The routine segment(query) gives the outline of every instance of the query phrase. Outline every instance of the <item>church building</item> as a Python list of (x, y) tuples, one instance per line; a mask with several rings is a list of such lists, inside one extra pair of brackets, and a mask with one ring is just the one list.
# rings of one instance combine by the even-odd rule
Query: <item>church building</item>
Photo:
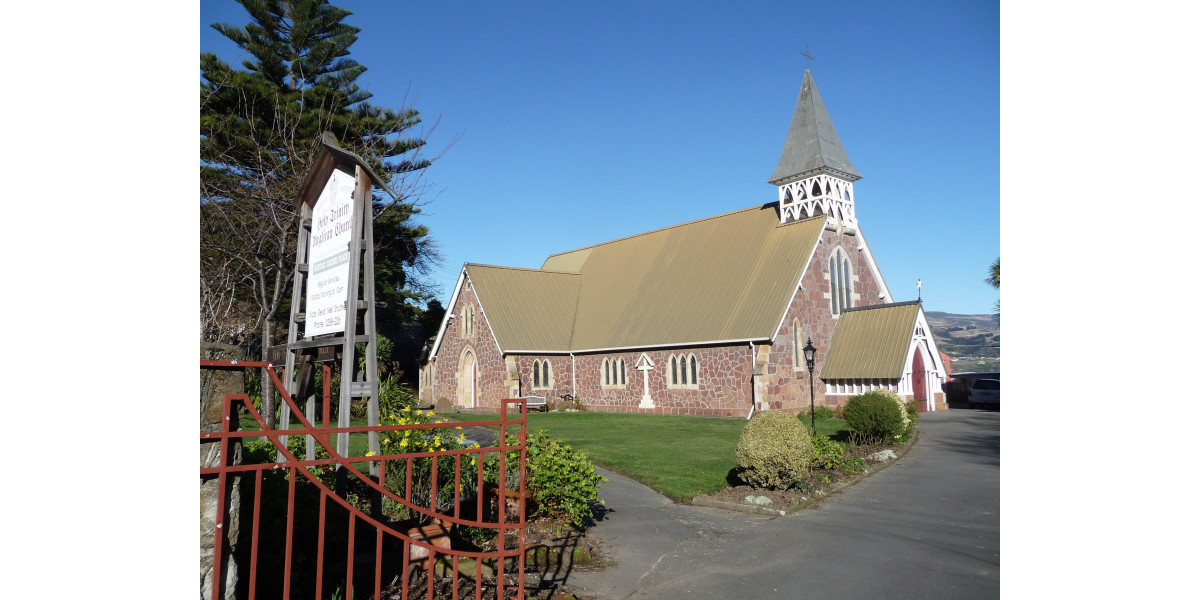
[(465, 409), (498, 410), (502, 398), (541, 396), (552, 402), (574, 396), (587, 411), (746, 417), (758, 410), (806, 411), (810, 405), (810, 376), (802, 350), (810, 339), (817, 349), (813, 384), (815, 405), (836, 406), (865, 391), (885, 387), (917, 401), (922, 410), (946, 409), (942, 385), (948, 376), (920, 302), (894, 302), (855, 216), (854, 183), (862, 177), (849, 161), (810, 74), (807, 70), (779, 162), (768, 182), (778, 188), (777, 201), (548, 256), (539, 270), (468, 263), (462, 267), (442, 324), (421, 368), (419, 397), (424, 402)]

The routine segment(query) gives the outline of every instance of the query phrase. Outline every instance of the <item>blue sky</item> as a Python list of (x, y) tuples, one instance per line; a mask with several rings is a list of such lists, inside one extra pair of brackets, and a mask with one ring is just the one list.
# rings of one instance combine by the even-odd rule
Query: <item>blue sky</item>
[[(355, 12), (346, 22), (363, 28), (351, 56), (369, 68), (359, 81), (382, 106), (413, 105), (432, 126), (429, 151), (435, 154), (457, 139), (426, 175), (428, 205), (420, 218), (439, 244), (446, 261), (432, 276), (445, 303), (464, 261), (535, 268), (550, 254), (777, 200), (775, 188), (764, 182), (776, 166), (806, 66), (804, 48), (815, 58), (809, 66), (850, 159), (865, 177), (855, 184), (857, 217), (896, 301), (916, 299), (916, 279), (921, 278), (926, 310), (976, 314), (990, 312), (999, 294), (981, 281), (1000, 250), (1000, 31), (998, 2), (859, 2), (838, 6), (825, 2), (707, 2), (523, 3), (508, 6), (478, 2), (405, 3), (344, 1), (336, 3)], [(204, 0), (200, 5), (200, 48), (240, 62), (236, 47), (209, 27), (213, 21), (244, 25), (249, 19), (233, 0)]]

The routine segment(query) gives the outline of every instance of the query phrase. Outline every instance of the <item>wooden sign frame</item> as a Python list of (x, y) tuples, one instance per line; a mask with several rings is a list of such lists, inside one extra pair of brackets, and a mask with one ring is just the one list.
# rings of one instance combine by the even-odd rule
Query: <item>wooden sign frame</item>
[[(341, 382), (339, 393), (338, 428), (350, 427), (350, 405), (354, 398), (368, 397), (368, 426), (379, 425), (379, 397), (375, 300), (372, 185), (385, 185), (361, 158), (337, 145), (335, 138), (328, 131), (321, 140), (320, 147), (298, 196), (299, 221), (284, 378), (290, 395), (295, 399), (306, 397), (306, 418), (315, 423), (315, 396), (310, 395), (311, 368), (321, 349), (340, 350)], [(310, 236), (312, 227), (313, 208), (319, 195), (335, 169), (353, 175), (355, 183), (352, 199), (352, 229), (343, 333), (300, 337), (300, 326), (305, 320), (304, 305), (309, 273)], [(349, 433), (337, 433), (336, 451), (343, 456), (349, 455)], [(279, 428), (286, 430), (290, 425), (290, 409), (285, 403), (281, 408)], [(368, 432), (368, 450), (379, 453), (378, 432)], [(356, 358), (356, 346), (365, 343), (365, 368), (360, 370)], [(314, 441), (310, 435), (306, 442), (306, 460), (313, 460), (315, 453)], [(378, 465), (371, 463), (370, 474), (377, 477)]]

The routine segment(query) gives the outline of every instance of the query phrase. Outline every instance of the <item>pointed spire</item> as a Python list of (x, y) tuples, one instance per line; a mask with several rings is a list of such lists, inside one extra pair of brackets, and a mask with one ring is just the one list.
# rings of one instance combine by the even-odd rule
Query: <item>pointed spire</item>
[(806, 69), (799, 97), (778, 166), (768, 180), (769, 184), (780, 185), (786, 181), (822, 172), (826, 172), (852, 182), (863, 177), (851, 164), (822, 101), (810, 71)]

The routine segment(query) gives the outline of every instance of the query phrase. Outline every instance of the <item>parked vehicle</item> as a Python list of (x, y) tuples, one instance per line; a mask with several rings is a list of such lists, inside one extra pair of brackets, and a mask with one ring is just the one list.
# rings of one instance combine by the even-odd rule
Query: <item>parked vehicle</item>
[(998, 407), (1000, 402), (1000, 379), (977, 379), (973, 383), (968, 396), (969, 403), (971, 407), (975, 407), (983, 405), (994, 405)]

